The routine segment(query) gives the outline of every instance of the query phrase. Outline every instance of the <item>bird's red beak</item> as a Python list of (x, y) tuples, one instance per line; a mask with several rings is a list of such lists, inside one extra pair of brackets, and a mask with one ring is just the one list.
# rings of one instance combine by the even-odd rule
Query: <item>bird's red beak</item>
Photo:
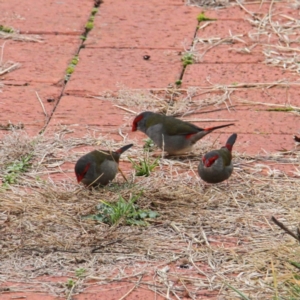
[(78, 183), (80, 183), (84, 177), (90, 167), (91, 163), (88, 163), (85, 167), (85, 168), (82, 173), (78, 174), (76, 172), (76, 175)]
[(76, 174), (77, 181), (79, 184), (82, 180), (84, 176), (81, 175), (83, 174)]

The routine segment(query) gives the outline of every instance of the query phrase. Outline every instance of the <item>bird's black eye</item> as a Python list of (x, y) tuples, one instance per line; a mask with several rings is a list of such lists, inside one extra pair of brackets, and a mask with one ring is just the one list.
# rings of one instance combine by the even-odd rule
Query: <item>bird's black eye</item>
[(144, 55), (143, 58), (145, 60), (149, 60), (150, 58), (150, 56), (148, 55)]

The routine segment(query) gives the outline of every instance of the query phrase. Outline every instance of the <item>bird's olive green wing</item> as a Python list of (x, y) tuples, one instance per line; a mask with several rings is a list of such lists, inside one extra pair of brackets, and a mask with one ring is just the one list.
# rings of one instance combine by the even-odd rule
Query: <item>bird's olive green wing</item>
[(112, 158), (108, 151), (104, 150), (95, 150), (91, 152), (92, 156), (93, 156), (93, 160), (95, 161), (97, 165), (101, 165), (106, 159), (111, 160), (112, 160)]
[(223, 159), (224, 165), (225, 166), (229, 166), (231, 162), (232, 158), (232, 155), (230, 151), (227, 151), (229, 150), (225, 148), (221, 148), (219, 151), (219, 152)]
[(163, 121), (165, 117), (166, 116), (156, 113), (152, 113), (152, 114), (148, 116), (145, 123), (146, 127), (147, 128), (148, 128), (155, 125), (163, 123)]
[(168, 116), (167, 115), (164, 119), (164, 127), (166, 134), (171, 135), (186, 135), (198, 133), (202, 129), (190, 123)]
[(97, 150), (98, 154), (97, 155), (99, 163), (100, 163), (101, 160), (101, 163), (105, 161), (103, 160), (116, 161), (114, 162), (119, 163), (120, 154), (114, 151), (109, 151)]
[(110, 158), (110, 160), (115, 161), (117, 164), (118, 162), (119, 164), (120, 154), (116, 152), (112, 152)]

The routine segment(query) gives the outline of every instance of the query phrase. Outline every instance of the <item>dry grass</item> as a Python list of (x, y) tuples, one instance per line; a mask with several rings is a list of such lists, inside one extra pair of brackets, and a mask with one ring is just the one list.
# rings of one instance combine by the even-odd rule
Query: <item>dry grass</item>
[[(40, 36), (34, 35), (29, 35), (21, 34), (17, 32), (12, 33), (8, 33), (1, 31), (0, 32), (0, 39), (6, 39), (4, 40), (10, 39), (18, 41), (27, 42), (42, 42), (42, 40)], [(17, 69), (20, 68), (21, 64), (13, 61), (3, 61), (4, 52), (5, 48), (5, 42), (3, 42), (3, 43), (0, 47), (1, 48), (0, 53), (0, 76), (1, 76), (12, 71)], [(1, 83), (0, 86), (1, 88)]]
[(255, 27), (253, 31), (248, 36), (256, 43), (262, 43), (263, 47), (263, 53), (265, 57), (265, 63), (269, 65), (280, 67), (286, 70), (298, 73), (300, 72), (299, 63), (299, 51), (300, 23), (298, 19), (282, 14), (277, 13), (274, 1), (270, 1), (268, 14), (261, 16), (254, 16), (252, 13), (252, 18), (247, 20)]
[(210, 8), (223, 7), (229, 6), (232, 1), (228, 0), (186, 0), (185, 3), (187, 5), (191, 6), (208, 7)]
[(15, 41), (30, 42), (36, 42), (40, 43), (43, 42), (41, 36), (37, 35), (27, 34), (29, 35), (24, 34), (20, 34), (19, 32), (8, 33), (6, 32), (0, 31), (0, 39), (4, 39), (6, 40), (10, 39)]
[[(300, 21), (293, 16), (284, 14), (277, 11), (277, 1), (263, 1), (260, 5), (270, 5), (267, 14), (260, 11), (252, 11), (247, 8), (245, 1), (212, 1), (188, 0), (185, 5), (193, 5), (202, 7), (217, 8), (231, 5), (238, 6), (250, 16), (247, 19), (253, 27), (251, 31), (240, 34), (222, 38), (217, 36), (206, 39), (196, 38), (192, 46), (199, 44), (203, 46), (197, 46), (197, 52), (195, 55), (199, 61), (212, 48), (222, 44), (235, 43), (239, 42), (245, 45), (238, 52), (250, 54), (253, 48), (258, 45), (262, 45), (262, 52), (265, 57), (265, 64), (282, 68), (296, 73), (300, 72), (299, 62), (300, 58), (299, 42), (300, 34)], [(286, 2), (287, 8), (297, 10), (299, 4), (295, 2)], [(249, 37), (253, 44), (246, 44), (244, 37)], [(210, 23), (204, 23), (199, 29), (206, 27)]]
[(20, 64), (12, 61), (5, 61), (4, 63), (3, 58), (5, 45), (5, 41), (0, 47), (1, 48), (0, 53), (0, 76), (19, 68), (20, 66)]
[[(220, 299), (233, 299), (238, 295), (224, 284), (228, 283), (250, 297), (269, 299), (277, 292), (282, 296), (289, 293), (284, 283), (295, 272), (288, 261), (298, 261), (299, 248), (295, 240), (283, 234), (270, 220), (273, 215), (292, 228), (298, 225), (299, 215), (299, 179), (282, 173), (278, 174), (264, 163), (269, 162), (294, 164), (299, 169), (300, 153), (297, 149), (287, 154), (278, 153), (263, 157), (252, 157), (236, 154), (234, 159), (235, 171), (228, 184), (205, 186), (195, 174), (199, 159), (198, 155), (171, 159), (164, 158), (160, 160), (160, 166), (147, 178), (135, 178), (132, 171), (127, 171), (128, 185), (119, 175), (115, 182), (106, 188), (97, 190), (87, 190), (77, 185), (69, 162), (73, 165), (81, 154), (76, 148), (85, 145), (116, 149), (121, 145), (104, 137), (66, 138), (60, 131), (51, 138), (39, 137), (32, 139), (21, 133), (14, 132), (5, 136), (1, 143), (0, 162), (1, 174), (5, 174), (7, 165), (22, 156), (33, 153), (33, 164), (28, 172), (20, 175), (18, 184), (0, 192), (1, 267), (0, 265), (1, 281), (19, 282), (25, 280), (36, 289), (62, 295), (67, 289), (63, 282), (37, 286), (41, 275), (60, 276), (70, 276), (77, 282), (72, 292), (76, 293), (89, 286), (100, 285), (105, 289), (105, 285), (114, 282), (138, 282), (139, 286), (154, 289), (165, 297), (169, 293), (180, 298), (188, 291), (192, 299), (198, 299), (203, 290), (212, 295), (219, 295)], [(131, 194), (137, 195), (144, 191), (138, 202), (139, 207), (159, 211), (160, 217), (151, 221), (149, 227), (112, 226), (81, 219), (84, 215), (95, 213), (95, 207), (100, 200), (114, 201), (121, 195), (128, 200)], [(123, 161), (128, 161), (127, 156), (134, 157), (143, 155), (141, 146), (136, 146), (123, 155)], [(195, 153), (203, 152), (213, 146), (207, 142), (196, 148)], [(85, 277), (77, 278), (73, 273), (80, 268), (85, 269)], [(260, 168), (268, 168), (272, 170), (267, 177), (260, 174)], [(63, 179), (52, 181), (52, 174), (61, 174)], [(184, 271), (179, 266), (184, 263), (188, 269)], [(148, 280), (154, 273), (157, 280)]]
[(112, 101), (117, 106), (122, 109), (133, 114), (135, 114), (145, 110), (160, 112), (169, 115), (178, 116), (187, 115), (195, 111), (195, 109), (199, 109), (199, 104), (193, 101), (193, 97), (196, 95), (197, 89), (193, 88), (186, 89), (182, 89), (170, 86), (166, 88), (148, 89), (130, 89), (125, 86), (121, 86), (118, 91), (117, 95), (109, 97), (94, 97), (101, 100), (103, 99)]
[[(250, 11), (247, 7), (247, 3), (240, 1), (224, 1), (228, 4), (238, 6), (249, 15), (248, 21), (252, 24), (254, 30), (240, 34), (234, 34), (229, 30), (229, 35), (224, 37), (216, 36), (208, 38), (195, 37), (190, 46), (184, 47), (185, 52), (192, 54), (195, 63), (201, 63), (205, 55), (212, 49), (221, 45), (228, 44), (234, 44), (235, 48), (229, 48), (229, 51), (236, 51), (240, 53), (245, 53), (249, 55), (259, 45), (262, 52), (265, 57), (265, 63), (274, 66), (279, 67), (292, 72), (299, 72), (299, 50), (297, 46), (299, 43), (299, 20), (289, 16), (277, 13), (277, 1), (272, 1), (262, 2), (261, 5), (269, 5), (268, 14), (257, 13)], [(209, 111), (220, 110), (220, 105), (224, 104), (228, 110), (235, 107), (237, 103), (231, 100), (235, 98), (235, 91), (239, 91), (243, 89), (259, 89), (264, 92), (273, 87), (288, 88), (294, 86), (299, 86), (298, 80), (288, 80), (284, 78), (273, 82), (245, 82), (223, 85), (216, 83), (210, 81), (210, 78), (206, 78), (208, 85), (191, 87), (185, 89), (172, 86), (165, 88), (150, 89), (146, 90), (138, 89), (133, 90), (124, 86), (119, 86), (117, 95), (104, 98), (116, 103), (123, 109), (131, 112), (134, 114), (147, 110), (155, 111), (179, 117), (183, 117), (199, 113), (205, 113), (205, 107), (213, 106), (215, 107)], [(213, 7), (218, 6), (216, 1), (186, 1), (186, 5), (207, 5)], [(210, 24), (210, 22), (203, 22), (198, 30), (200, 31)], [(245, 99), (236, 99), (239, 103), (242, 102), (246, 105)], [(295, 3), (287, 3), (288, 7), (292, 7)], [(289, 106), (286, 100), (285, 106)], [(104, 97), (96, 97), (102, 99)], [(251, 104), (249, 100), (247, 104)], [(286, 20), (285, 22), (280, 19)]]

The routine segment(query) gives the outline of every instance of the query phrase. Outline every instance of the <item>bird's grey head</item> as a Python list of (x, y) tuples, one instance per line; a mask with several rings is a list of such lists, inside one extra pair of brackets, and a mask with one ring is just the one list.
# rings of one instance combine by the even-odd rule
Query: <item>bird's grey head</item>
[(143, 112), (134, 118), (132, 126), (132, 131), (136, 131), (139, 130), (145, 133), (147, 128), (146, 126), (146, 122), (149, 117), (150, 116), (154, 114), (155, 113), (148, 111), (144, 111), (146, 112)]

